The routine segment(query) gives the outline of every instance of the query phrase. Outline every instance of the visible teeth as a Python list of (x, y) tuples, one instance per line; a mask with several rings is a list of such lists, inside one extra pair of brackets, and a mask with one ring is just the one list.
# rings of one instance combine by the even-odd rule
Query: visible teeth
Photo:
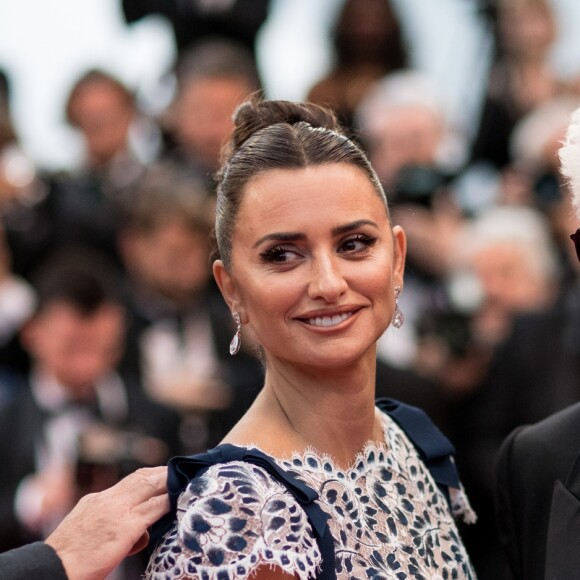
[(353, 312), (349, 312), (338, 315), (338, 314), (331, 317), (329, 316), (312, 318), (308, 320), (309, 324), (321, 327), (327, 327), (334, 326), (339, 324), (351, 316)]

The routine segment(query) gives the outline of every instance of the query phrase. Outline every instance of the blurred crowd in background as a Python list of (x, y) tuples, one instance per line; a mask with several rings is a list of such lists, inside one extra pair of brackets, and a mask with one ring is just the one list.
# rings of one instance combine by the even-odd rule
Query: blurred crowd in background
[[(253, 336), (246, 334), (240, 354), (230, 358), (227, 348), (235, 327), (210, 275), (215, 187), (213, 177), (238, 104), (257, 91), (269, 96), (256, 59), (256, 38), (273, 10), (269, 0), (124, 0), (119, 4), (128, 27), (153, 13), (166, 18), (174, 30), (177, 59), (163, 82), (171, 77), (172, 97), (155, 114), (140, 105), (139, 94), (106, 69), (87, 69), (70, 88), (63, 115), (82, 138), (86, 154), (82, 165), (70, 171), (48, 171), (25, 152), (13, 123), (10, 75), (0, 75), (0, 551), (48, 534), (81, 495), (107, 486), (138, 466), (164, 464), (171, 455), (198, 452), (216, 444), (250, 405), (264, 376)], [(500, 442), (514, 427), (536, 421), (580, 399), (580, 274), (569, 235), (577, 226), (558, 169), (557, 152), (572, 111), (580, 105), (580, 76), (561, 75), (550, 54), (560, 32), (551, 0), (492, 0), (472, 3), (473, 15), (489, 36), (489, 66), (465, 102), (474, 117), (467, 128), (461, 102), (451, 100), (440, 80), (417, 66), (406, 14), (386, 0), (342, 0), (336, 4), (329, 45), (333, 66), (307, 90), (307, 99), (333, 107), (350, 134), (367, 152), (387, 192), (393, 222), (402, 225), (409, 237), (405, 287), (399, 303), (407, 321), (401, 330), (388, 330), (379, 342), (377, 393), (423, 407), (456, 446), (460, 474), (480, 521), (462, 533), (480, 578), (500, 578), (503, 565), (493, 518), (494, 461)], [(144, 561), (134, 556), (117, 572), (117, 578), (138, 578)]]

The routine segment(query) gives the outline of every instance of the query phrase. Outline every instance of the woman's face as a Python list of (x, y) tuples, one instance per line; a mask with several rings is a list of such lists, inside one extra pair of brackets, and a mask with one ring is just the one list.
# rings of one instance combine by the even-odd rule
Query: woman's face
[(384, 204), (363, 172), (348, 164), (329, 164), (305, 169), (267, 171), (259, 175), (246, 186), (233, 235), (231, 270), (227, 272), (219, 260), (214, 266), (214, 274), (232, 311), (240, 312), (243, 324), (250, 324), (266, 353), (267, 361), (283, 360), (297, 366), (342, 368), (357, 361), (364, 355), (375, 356), (374, 343), (390, 323), (394, 306), (394, 286), (402, 286), (406, 237), (400, 228), (391, 229)]

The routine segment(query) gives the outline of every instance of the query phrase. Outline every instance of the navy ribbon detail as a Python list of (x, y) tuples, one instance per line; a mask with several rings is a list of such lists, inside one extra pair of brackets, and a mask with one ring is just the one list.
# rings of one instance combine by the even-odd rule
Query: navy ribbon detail
[(453, 457), (455, 450), (451, 443), (432, 422), (424, 411), (420, 409), (389, 398), (379, 398), (376, 402), (377, 406), (391, 417), (403, 430), (407, 436), (413, 443), (434, 479), (450, 502), (448, 487), (460, 488), (460, 482), (456, 466)]

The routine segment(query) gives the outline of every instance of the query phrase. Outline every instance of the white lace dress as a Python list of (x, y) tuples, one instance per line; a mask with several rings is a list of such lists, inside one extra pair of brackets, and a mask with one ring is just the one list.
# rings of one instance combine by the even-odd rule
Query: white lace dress
[[(345, 471), (336, 467), (330, 458), (308, 451), (286, 460), (276, 460), (278, 465), (319, 493), (319, 505), (330, 516), (328, 524), (334, 540), (336, 573), (338, 579), (388, 578), (421, 580), (476, 578), (454, 521), (459, 516), (469, 522), (475, 519), (462, 490), (451, 489), (453, 511), (419, 456), (415, 448), (401, 429), (391, 418), (383, 414), (385, 444), (369, 443), (357, 457), (351, 469)], [(205, 580), (243, 580), (261, 566), (275, 566), (302, 579), (315, 578), (321, 562), (321, 556), (310, 524), (304, 511), (290, 493), (263, 468), (240, 460), (212, 466), (206, 473), (192, 481), (179, 499), (176, 522), (163, 538), (150, 559), (146, 577), (157, 580), (165, 579), (198, 578)]]

